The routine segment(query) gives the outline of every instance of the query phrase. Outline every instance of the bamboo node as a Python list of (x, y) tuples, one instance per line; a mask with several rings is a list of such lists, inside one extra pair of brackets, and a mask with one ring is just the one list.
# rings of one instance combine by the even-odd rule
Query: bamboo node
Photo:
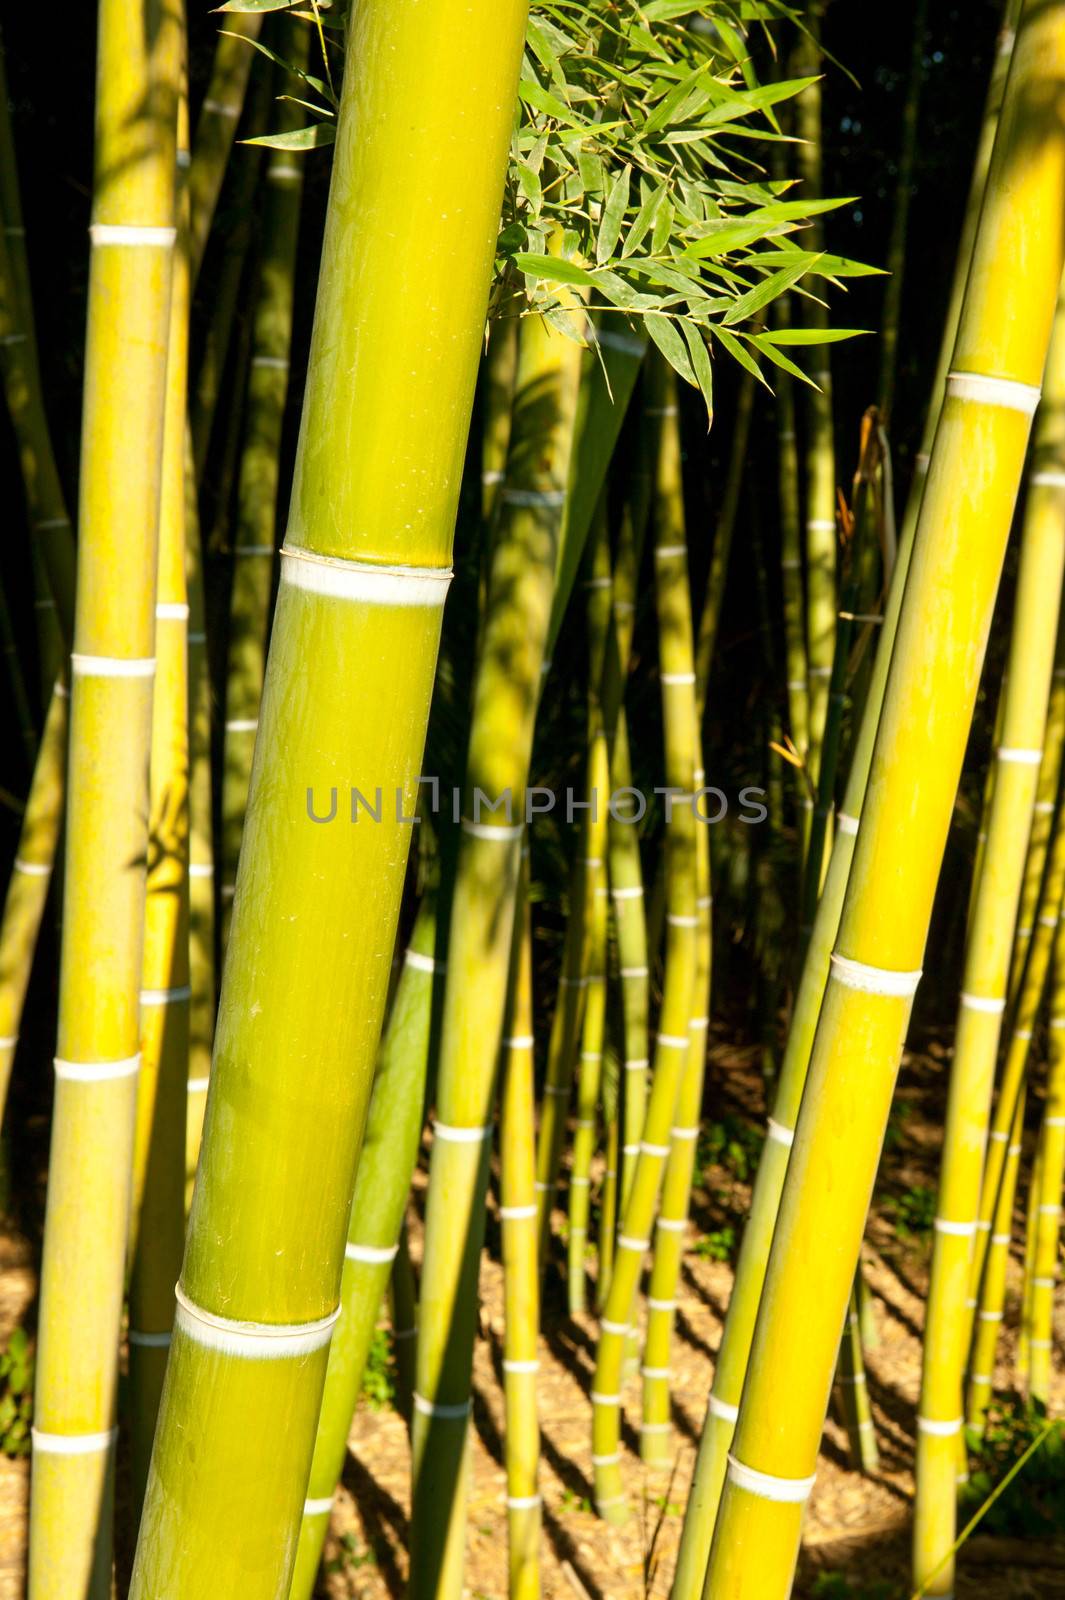
[(506, 1496), (506, 1505), (509, 1510), (515, 1510), (534, 1509), (540, 1506), (542, 1497), (538, 1494), (527, 1496)]
[(974, 1236), (977, 1224), (975, 1222), (959, 1221), (937, 1217), (933, 1225), (936, 1232), (953, 1236), (970, 1238)]
[(303, 1356), (328, 1344), (335, 1323), (340, 1314), (340, 1306), (323, 1318), (300, 1324), (267, 1324), (223, 1317), (199, 1306), (189, 1298), (178, 1283), (175, 1287), (177, 1309), (175, 1325), (195, 1342), (225, 1353), (245, 1357), (268, 1359)]
[(141, 1006), (159, 1006), (186, 1001), (191, 998), (191, 985), (185, 985), (168, 988), (150, 989), (146, 988), (141, 990), (139, 996)]
[(1034, 413), (1041, 397), (1041, 388), (1014, 380), (961, 371), (950, 371), (947, 376), (946, 385), (947, 394), (959, 400), (993, 405), (1022, 412), (1030, 417)]
[(794, 1144), (795, 1130), (788, 1127), (770, 1116), (767, 1120), (767, 1137), (788, 1149)]
[(158, 1332), (146, 1332), (130, 1329), (128, 1333), (128, 1341), (131, 1346), (150, 1348), (169, 1348), (173, 1337), (169, 1330)]
[(1043, 756), (1043, 748), (1013, 748), (1000, 746), (996, 751), (996, 758), (1003, 762), (1037, 766), (1041, 763)]
[(833, 953), (831, 957), (832, 973), (836, 980), (845, 986), (867, 993), (893, 997), (908, 998), (914, 994), (921, 978), (921, 970), (902, 972), (875, 966)]
[(964, 1419), (960, 1417), (947, 1421), (925, 1417), (918, 1415), (916, 1420), (918, 1430), (930, 1436), (949, 1437), (958, 1433), (962, 1429)]
[(29, 862), (17, 856), (14, 862), (14, 870), (26, 876), (39, 877), (49, 877), (52, 871), (52, 863), (39, 863)]
[(369, 604), (442, 606), (453, 574), (450, 567), (407, 567), (329, 556), (286, 543), (280, 550), (282, 580), (291, 586), (329, 597), (362, 600)]
[(962, 990), (960, 997), (960, 1004), (964, 1007), (971, 1010), (993, 1014), (999, 1014), (1004, 1011), (1006, 1002), (1004, 997), (995, 997), (979, 996)]
[(390, 1246), (375, 1246), (361, 1244), (349, 1241), (345, 1245), (344, 1255), (347, 1260), (369, 1264), (383, 1264), (392, 1262), (398, 1253), (398, 1243)]
[(32, 1427), (31, 1434), (34, 1452), (53, 1454), (80, 1455), (99, 1453), (110, 1450), (117, 1439), (118, 1427), (106, 1431), (75, 1435), (64, 1435), (51, 1433)]
[(90, 243), (94, 246), (172, 247), (176, 239), (175, 227), (95, 223), (89, 227)]
[(327, 1497), (309, 1498), (304, 1501), (303, 1516), (315, 1516), (331, 1513), (333, 1505), (333, 1495)]
[(156, 668), (155, 658), (130, 658), (97, 656), (74, 652), (70, 658), (73, 673), (77, 676), (146, 678), (154, 676)]
[(735, 1423), (739, 1416), (739, 1406), (723, 1400), (711, 1393), (708, 1398), (708, 1409), (711, 1414), (723, 1421)]
[(459, 1127), (441, 1122), (436, 1120), (433, 1125), (434, 1136), (450, 1142), (463, 1143), (474, 1143), (483, 1141), (491, 1136), (493, 1130), (491, 1125), (480, 1127)]
[(139, 1054), (119, 1060), (99, 1062), (74, 1062), (56, 1056), (54, 1063), (56, 1078), (63, 1080), (86, 1082), (100, 1082), (134, 1076), (139, 1070), (141, 1058)]
[(733, 1454), (729, 1453), (727, 1471), (729, 1480), (738, 1488), (762, 1498), (785, 1503), (801, 1503), (808, 1498), (815, 1481), (816, 1473), (801, 1479), (783, 1478), (756, 1470), (740, 1462)]

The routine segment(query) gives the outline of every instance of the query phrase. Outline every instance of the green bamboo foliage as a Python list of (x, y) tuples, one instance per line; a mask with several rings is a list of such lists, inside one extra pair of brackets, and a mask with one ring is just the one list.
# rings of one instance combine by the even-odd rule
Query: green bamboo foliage
[(178, 14), (155, 5), (102, 0), (99, 13), (96, 184), (93, 204), (68, 781), (69, 804), (55, 1097), (42, 1271), (30, 1520), (29, 1593), (36, 1599), (109, 1595), (115, 1400), (137, 1081), (148, 802), (147, 781), (154, 664), (156, 551), (174, 215), (176, 100), (181, 31)]
[(335, 1490), (341, 1475), (347, 1439), (380, 1309), (398, 1254), (405, 1207), (422, 1131), (435, 997), (438, 1002), (446, 967), (437, 950), (438, 926), (436, 891), (429, 890), (422, 900), (403, 962), (381, 1047), (353, 1195), (340, 1294), (340, 1316), (332, 1338), (290, 1600), (308, 1600), (313, 1591)]
[(663, 363), (656, 362), (648, 374), (651, 408), (661, 421), (655, 500), (655, 576), (665, 739), (667, 890), (665, 971), (651, 1086), (634, 1178), (617, 1238), (613, 1273), (601, 1322), (593, 1387), (593, 1458), (596, 1507), (610, 1522), (622, 1523), (627, 1515), (620, 1468), (620, 1391), (627, 1344), (634, 1319), (641, 1269), (648, 1250), (673, 1127), (678, 1094), (688, 1056), (697, 955), (696, 823), (693, 800), (697, 762), (694, 651), (681, 478), (680, 442), (674, 379)]
[[(335, 1323), (354, 1178), (387, 989), (416, 786), (446, 590), (461, 462), (474, 390), (526, 8), (437, 0), (430, 6), (398, 7), (373, 0), (358, 7), (350, 29), (303, 416), (218, 1022), (201, 1157), (193, 1197), (172, 1342), (131, 1585), (136, 1600), (166, 1591), (179, 1600), (237, 1591), (252, 1600), (286, 1594), (296, 1551), (332, 1327)], [(377, 822), (358, 804), (355, 823), (338, 814), (341, 785), (347, 806), (358, 781), (383, 794)], [(442, 312), (427, 322), (406, 317), (415, 258), (419, 296)], [(463, 206), (440, 204), (461, 177)], [(307, 884), (316, 884), (315, 917), (306, 918)], [(351, 716), (351, 684), (358, 683), (359, 716)]]
[(61, 681), (55, 687), (41, 739), (0, 924), (0, 1116), (6, 1101), (37, 940), (46, 905), (62, 819), (69, 691)]
[[(1059, 310), (1046, 371), (1045, 398), (1036, 427), (1032, 476), (1023, 529), (1021, 560), (982, 871), (971, 914), (951, 1069), (931, 1273), (919, 1416), (917, 1517), (914, 1536), (917, 1568), (923, 1574), (953, 1541), (956, 1437), (969, 1324), (965, 1311), (970, 1273), (982, 1266), (979, 1230), (982, 1161), (1009, 973), (1010, 957), (1042, 757), (1065, 560), (1065, 485), (1060, 479), (1065, 417), (1065, 317)], [(1044, 984), (1034, 973), (1026, 1023), (1009, 1054), (1010, 1081), (1004, 1081), (995, 1139), (988, 1145), (984, 1214), (989, 1226), (998, 1186), (998, 1139), (1008, 1142), (1035, 1009)], [(934, 1584), (950, 1584), (949, 1566)], [(1052, 481), (1038, 481), (1040, 471), (1050, 471)], [(1041, 961), (1045, 975), (1049, 937)]]
[(461, 838), (453, 899), (425, 1236), (413, 1436), (414, 1474), (410, 1582), (412, 1598), (460, 1594), (465, 1537), (470, 1377), (494, 1092), (504, 1014), (531, 746), (547, 641), (581, 370), (581, 348), (541, 318), (524, 322), (519, 343), (514, 415), (489, 575), (487, 608), (474, 680)]
[(186, 576), (186, 420), (190, 288), (188, 267), (187, 112), (183, 88), (177, 117), (177, 238), (172, 275), (161, 478), (155, 641), (156, 668), (151, 731), (148, 845), (140, 1035), (141, 1063), (137, 1086), (130, 1252), (129, 1323), (129, 1379), (133, 1489), (139, 1507), (146, 1480), (173, 1319), (173, 1285), (179, 1275), (184, 1234), (186, 1098), (189, 1052), (189, 738), (188, 607)]
[[(222, 789), (222, 874), (220, 890), (225, 938), (235, 883), (265, 668), (266, 646), (276, 561), (276, 528), (282, 430), (288, 389), (295, 271), (303, 181), (300, 159), (282, 148), (272, 152), (265, 171), (265, 193), (257, 302), (254, 315), (233, 554), (234, 560), (227, 656)], [(307, 27), (293, 20), (285, 39), (288, 55), (297, 67), (307, 60)], [(281, 120), (291, 124), (297, 114), (289, 107)]]
[[(1054, 110), (1065, 67), (1060, 9), (1037, 4), (1025, 13), (1010, 76), (947, 391), (941, 416), (875, 745), (865, 804), (772, 1245), (739, 1416), (704, 1586), (708, 1596), (745, 1593), (769, 1600), (789, 1594), (832, 1376), (930, 915), (1053, 317), (1064, 253), (1058, 210), (1065, 195), (1065, 138)], [(956, 1414), (942, 1438), (953, 1452), (958, 1424)], [(947, 659), (952, 669), (946, 690), (936, 667)], [(986, 466), (974, 479), (968, 468), (976, 453)], [(952, 604), (936, 608), (933, 597), (945, 594)]]
[(226, 28), (219, 33), (206, 94), (200, 108), (193, 139), (193, 158), (189, 176), (190, 218), (190, 265), (193, 284), (198, 275), (243, 106), (254, 53), (252, 43), (258, 39), (263, 17), (254, 11), (226, 17)]
[(500, 1119), (502, 1244), (504, 1273), (504, 1354), (505, 1438), (510, 1600), (538, 1600), (540, 1589), (541, 1501), (538, 1485), (539, 1431), (536, 1384), (538, 1371), (539, 1283), (535, 1185), (535, 1112), (531, 917), (525, 898), (518, 908), (519, 924), (514, 943)]

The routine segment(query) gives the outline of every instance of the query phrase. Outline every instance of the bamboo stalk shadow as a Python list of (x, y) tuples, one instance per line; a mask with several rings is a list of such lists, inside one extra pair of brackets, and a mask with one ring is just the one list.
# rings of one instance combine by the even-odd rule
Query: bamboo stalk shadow
[[(406, 1577), (401, 1571), (388, 1529), (396, 1541), (406, 1550), (409, 1539), (409, 1520), (400, 1503), (364, 1465), (360, 1459), (349, 1449), (346, 1455), (341, 1482), (352, 1495), (362, 1521), (365, 1535), (392, 1600), (402, 1600), (406, 1586)], [(320, 1568), (317, 1595), (326, 1596)]]

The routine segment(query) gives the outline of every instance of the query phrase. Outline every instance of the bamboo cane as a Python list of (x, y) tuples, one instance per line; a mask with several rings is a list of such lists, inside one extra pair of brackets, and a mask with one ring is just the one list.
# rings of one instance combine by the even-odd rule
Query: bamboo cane
[(355, 1184), (340, 1292), (341, 1313), (332, 1340), (289, 1600), (307, 1600), (313, 1591), (336, 1487), (341, 1475), (348, 1437), (382, 1300), (397, 1256), (407, 1196), (421, 1138), (434, 1016), (434, 997), (439, 1001), (445, 964), (439, 948), (436, 892), (424, 895), (405, 955), (381, 1048)]
[[(354, 13), (348, 47), (306, 394), (209, 1091), (173, 1337), (131, 1585), (133, 1600), (165, 1592), (181, 1600), (238, 1592), (249, 1600), (285, 1594), (291, 1576), (339, 1287), (356, 1164), (379, 1035), (411, 827), (409, 822), (436, 658), (457, 498), (496, 234), (526, 7), (451, 0), (400, 6), (370, 0)], [(382, 795), (377, 822), (357, 803), (357, 823), (338, 820), (339, 787), (362, 784)], [(411, 299), (444, 310), (429, 319), (410, 316)], [(447, 203), (461, 173), (462, 207)], [(352, 684), (358, 686), (359, 716), (351, 716)]]
[(930, 449), (942, 407), (945, 382), (956, 337), (1013, 38), (1009, 19), (996, 56), (972, 177), (937, 366), (938, 379), (925, 420), (924, 449), (917, 457), (884, 612), (884, 619), (826, 875), (796, 995), (766, 1141), (758, 1168), (685, 1514), (674, 1579), (673, 1600), (690, 1600), (701, 1594), (742, 1391), (775, 1223), (848, 879), (865, 796), (872, 755), (927, 476)]
[[(222, 869), (223, 947), (226, 942), (261, 700), (276, 556), (276, 531), (282, 431), (289, 380), (295, 270), (303, 180), (302, 164), (287, 150), (272, 151), (267, 167), (257, 304), (255, 309), (238, 496), (227, 659), (222, 788)], [(307, 28), (298, 21), (291, 21), (285, 39), (289, 59), (301, 66), (307, 59)], [(291, 125), (299, 115), (298, 108), (287, 107), (281, 122)]]
[[(712, 949), (709, 828), (705, 823), (696, 832), (695, 848), (697, 936), (696, 969), (687, 1056), (680, 1085), (665, 1170), (648, 1295), (648, 1315), (642, 1368), (643, 1388), (643, 1414), (640, 1430), (641, 1457), (648, 1466), (663, 1469), (674, 1461), (670, 1412), (671, 1349), (674, 1327), (676, 1300), (699, 1133), (707, 1049)], [(695, 789), (702, 787), (704, 773), (695, 771)]]
[(985, 1431), (987, 1410), (992, 1400), (996, 1354), (1005, 1298), (1006, 1277), (1012, 1233), (1012, 1218), (1021, 1156), (1026, 1087), (1023, 1083), (1016, 1098), (1006, 1155), (996, 1196), (992, 1226), (980, 1287), (965, 1405), (966, 1424), (980, 1436)]
[(708, 686), (728, 573), (728, 568), (741, 494), (748, 467), (747, 455), (754, 401), (755, 379), (749, 372), (742, 372), (735, 407), (729, 463), (720, 510), (716, 523), (705, 595), (697, 632), (696, 651), (697, 702), (701, 713), (705, 709)]
[(1015, 1001), (1027, 962), (1053, 830), (1065, 745), (1065, 613), (1059, 617), (1058, 637), (1044, 740), (1044, 751), (1037, 783), (1037, 797), (1035, 802), (1013, 948), (1007, 993), (1011, 1004)]
[[(1021, 561), (982, 876), (975, 895), (966, 952), (949, 1089), (930, 1282), (918, 1434), (915, 1563), (919, 1577), (929, 1571), (953, 1540), (955, 1494), (954, 1439), (947, 1430), (958, 1417), (969, 1328), (966, 1306), (971, 1271), (979, 1273), (982, 1254), (976, 1237), (981, 1195), (981, 1170), (1003, 1013), (1006, 1003), (1010, 956), (1042, 756), (1065, 557), (1065, 485), (1035, 481), (1031, 484), (1024, 522)], [(1046, 401), (1036, 425), (1034, 460), (1059, 459), (1065, 377), (1065, 317), (1059, 309), (1046, 372)], [(988, 1218), (994, 1205), (996, 1148), (993, 1140), (988, 1151)], [(930, 1593), (949, 1593), (950, 1573), (936, 1576)], [(1014, 1089), (1004, 1112), (1006, 1140), (1014, 1113)], [(1021, 1071), (1027, 1055), (1027, 1039), (1013, 1053)], [(1033, 1011), (1044, 983), (1040, 976), (1030, 1005)]]
[(177, 114), (177, 238), (172, 272), (161, 475), (155, 639), (156, 672), (152, 711), (148, 841), (140, 1036), (130, 1229), (129, 1344), (129, 1396), (134, 1506), (142, 1502), (173, 1322), (173, 1286), (180, 1272), (184, 1230), (186, 1103), (189, 1049), (189, 717), (186, 492), (185, 464), (190, 286), (188, 266), (188, 116), (183, 83)]
[(648, 372), (650, 410), (662, 419), (656, 485), (655, 575), (664, 724), (668, 871), (665, 975), (651, 1086), (632, 1188), (624, 1211), (609, 1292), (601, 1321), (592, 1394), (594, 1486), (597, 1511), (608, 1521), (621, 1524), (627, 1516), (620, 1469), (620, 1391), (626, 1348), (633, 1322), (641, 1269), (648, 1249), (674, 1122), (679, 1088), (688, 1056), (697, 945), (696, 824), (694, 798), (697, 740), (693, 633), (688, 575), (675, 383), (671, 372), (658, 360)]
[[(806, 761), (811, 783), (816, 784), (828, 701), (836, 620), (836, 476), (830, 363), (827, 345), (818, 349), (812, 386), (804, 386), (806, 491), (805, 498), (805, 547), (809, 742)], [(795, 101), (798, 164), (807, 194), (813, 199), (823, 195), (822, 163), (821, 36), (824, 0), (812, 0), (806, 11), (807, 32), (803, 34), (799, 52), (799, 71), (815, 79)], [(828, 327), (827, 309), (818, 299), (804, 302), (805, 325), (815, 330)], [(823, 250), (823, 227), (818, 217), (811, 219), (809, 248)]]
[(1065, 939), (1059, 927), (1054, 949), (1049, 1026), (1050, 1052), (1046, 1101), (1041, 1132), (1041, 1150), (1034, 1210), (1034, 1235), (1030, 1337), (1028, 1343), (1028, 1393), (1033, 1402), (1048, 1405), (1051, 1369), (1053, 1306), (1058, 1267), (1062, 1183), (1065, 1172)]
[[(803, 602), (798, 453), (796, 444), (794, 391), (791, 379), (781, 372), (776, 385), (777, 448), (781, 547), (781, 569), (787, 675), (788, 714), (791, 739), (803, 761), (809, 746), (809, 696), (807, 646)], [(804, 773), (797, 770), (796, 777), (800, 807), (807, 811), (812, 803)]]
[[(1065, 195), (1065, 137), (1054, 107), (1065, 75), (1065, 7), (1039, 4), (1025, 9), (1007, 88), (950, 376), (939, 423), (840, 924), (774, 1236), (704, 1589), (713, 1600), (773, 1600), (790, 1592), (805, 1501), (810, 1491), (831, 1379), (925, 941), (1007, 538), (1046, 353), (1065, 250), (1057, 217)], [(955, 1415), (938, 1436), (953, 1454), (959, 1423)], [(975, 482), (967, 467), (978, 456), (984, 467)]]
[(61, 682), (57, 682), (43, 731), (0, 923), (0, 1119), (6, 1104), (27, 989), (56, 855), (63, 808), (63, 769), (66, 753), (68, 688)]
[[(550, 617), (581, 367), (581, 348), (539, 318), (530, 318), (520, 332), (514, 415), (490, 574), (488, 608), (475, 675), (462, 830), (450, 924), (449, 957), (426, 1219), (413, 1442), (414, 1473), (410, 1589), (412, 1599), (457, 1595), (461, 1588), (465, 1536), (469, 1393), (493, 1097), (503, 1022), (529, 761)], [(499, 820), (482, 817), (486, 805)]]
[(36, 1600), (109, 1595), (115, 1402), (139, 1046), (138, 995), (141, 982), (147, 810), (147, 775), (152, 699), (156, 551), (174, 212), (176, 102), (181, 33), (178, 14), (154, 5), (100, 0), (95, 190), (92, 216), (76, 615), (72, 678), (65, 885), (56, 1081), (42, 1271), (29, 1541), (29, 1594)]
[(258, 38), (262, 24), (262, 15), (251, 11), (226, 17), (226, 30), (219, 33), (207, 89), (196, 125), (193, 143), (193, 158), (189, 176), (190, 216), (190, 268), (193, 285), (198, 276), (241, 113), (254, 54), (253, 42)]
[(504, 1041), (505, 1061), (500, 1121), (502, 1246), (504, 1273), (504, 1386), (506, 1423), (504, 1437), (507, 1479), (509, 1600), (538, 1600), (540, 1585), (541, 1498), (538, 1490), (539, 1434), (537, 1391), (539, 1306), (539, 1271), (536, 1226), (531, 919), (527, 900), (523, 892), (512, 968), (508, 1036)]
[(191, 435), (187, 431), (185, 450), (186, 585), (188, 598), (189, 816), (189, 972), (190, 990), (188, 1071), (186, 1089), (186, 1210), (189, 1202), (199, 1151), (210, 1068), (216, 1005), (215, 962), (215, 873), (213, 827), (211, 753), (211, 698), (203, 578), (203, 563)]

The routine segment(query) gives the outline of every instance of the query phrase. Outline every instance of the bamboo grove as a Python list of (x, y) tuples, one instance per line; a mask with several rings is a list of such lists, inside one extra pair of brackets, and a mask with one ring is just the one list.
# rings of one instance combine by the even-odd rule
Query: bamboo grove
[[(0, 91), (0, 353), (8, 530), (0, 556), (5, 884), (0, 922), (0, 1166), (5, 1252), (27, 1237), (34, 1286), (15, 1313), (0, 1293), (0, 1472), (29, 1474), (15, 1560), (31, 1600), (310, 1600), (313, 1595), (670, 1595), (675, 1600), (954, 1596), (974, 1530), (1016, 1474), (1059, 1448), (1061, 1208), (1065, 1163), (1065, 0), (980, 0), (970, 36), (947, 0), (905, 4), (866, 193), (837, 187), (861, 168), (865, 61), (841, 0), (229, 0), (214, 13), (183, 0), (101, 0), (63, 74), (92, 116), (91, 153), (61, 204), (39, 132), (64, 120), (25, 25), (5, 18)], [(872, 1528), (885, 1483), (905, 1506), (879, 1588), (832, 1587), (810, 1556), (842, 1482)], [(905, 1350), (883, 1286), (885, 1217), (913, 1216), (923, 1195), (922, 1249), (909, 1249)], [(923, 1109), (909, 1149), (925, 1187), (897, 1194), (914, 1083)], [(1005, 1410), (1030, 1442), (987, 1476)], [(945, 59), (966, 93), (956, 127), (938, 92)], [(76, 216), (77, 262), (53, 252), (63, 206)], [(388, 1563), (369, 1533), (383, 1503), (395, 1529)], [(585, 1542), (564, 1532), (576, 1482)]]

